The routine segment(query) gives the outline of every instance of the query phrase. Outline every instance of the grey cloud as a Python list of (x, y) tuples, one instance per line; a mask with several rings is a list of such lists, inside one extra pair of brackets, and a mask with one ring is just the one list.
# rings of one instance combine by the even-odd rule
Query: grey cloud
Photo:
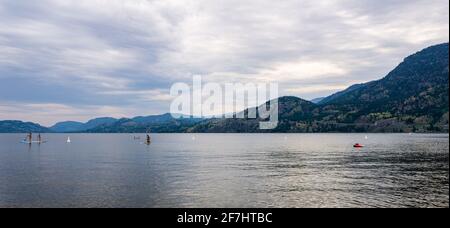
[[(10, 0), (0, 0), (0, 81), (0, 103), (13, 102), (19, 107), (31, 103), (55, 103), (82, 108), (86, 105), (128, 110), (127, 114), (148, 114), (168, 111), (168, 104), (161, 99), (142, 99), (144, 93), (164, 98), (160, 91), (167, 91), (172, 83), (180, 81), (189, 82), (193, 74), (203, 74), (210, 81), (264, 81), (269, 77), (280, 83), (281, 95), (294, 95), (306, 98), (328, 95), (344, 85), (372, 80), (382, 77), (406, 56), (427, 46), (448, 41), (449, 23), (449, 2), (445, 0), (338, 0), (334, 1), (290, 0), (285, 1), (257, 0), (247, 1), (229, 0), (161, 1), (139, 0), (91, 0), (67, 1), (45, 0), (40, 1)], [(321, 63), (331, 68), (320, 75), (321, 71), (310, 67)], [(302, 69), (295, 69), (302, 65), (308, 66), (314, 78)], [(276, 72), (289, 72), (290, 76), (277, 74)], [(339, 69), (333, 75), (332, 69)], [(62, 115), (58, 120), (66, 119)]]

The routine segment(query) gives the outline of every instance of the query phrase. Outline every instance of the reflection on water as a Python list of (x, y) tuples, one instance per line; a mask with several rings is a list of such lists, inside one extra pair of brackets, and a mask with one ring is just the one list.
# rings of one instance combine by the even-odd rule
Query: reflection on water
[[(30, 146), (19, 142), (24, 135), (10, 134), (0, 134), (0, 207), (449, 207), (449, 135), (437, 135), (370, 134), (367, 139), (361, 134), (156, 134), (152, 136), (153, 145), (148, 146), (134, 139), (134, 135), (123, 134), (101, 135), (76, 134), (70, 135), (72, 143), (66, 144), (67, 134), (43, 135), (48, 143)], [(358, 142), (366, 145), (364, 149), (354, 149), (352, 145)]]

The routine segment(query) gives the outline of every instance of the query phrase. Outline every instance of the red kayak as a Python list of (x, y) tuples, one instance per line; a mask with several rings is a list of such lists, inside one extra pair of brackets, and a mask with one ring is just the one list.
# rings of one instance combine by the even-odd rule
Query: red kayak
[(352, 147), (357, 148), (363, 148), (364, 146), (358, 143), (357, 143)]

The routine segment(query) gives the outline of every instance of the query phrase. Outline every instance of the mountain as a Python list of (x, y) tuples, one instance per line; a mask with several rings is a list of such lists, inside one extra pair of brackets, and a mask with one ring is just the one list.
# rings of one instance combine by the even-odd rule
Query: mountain
[[(338, 104), (355, 105), (361, 108), (384, 110), (388, 107), (393, 106), (400, 108), (404, 108), (403, 102), (415, 96), (419, 99), (424, 97), (424, 92), (428, 95), (438, 96), (448, 94), (449, 66), (449, 60), (448, 43), (444, 44), (433, 46), (406, 58), (402, 63), (381, 80), (353, 86), (342, 92), (333, 95), (322, 100), (321, 104)], [(445, 97), (448, 101), (448, 96)], [(427, 107), (421, 107), (422, 109)]]
[(73, 121), (60, 122), (49, 128), (54, 132), (62, 132), (60, 133), (69, 132), (81, 132), (86, 131), (105, 124), (111, 124), (117, 121), (117, 119), (112, 118), (108, 117), (104, 117), (102, 118), (98, 118), (90, 120), (86, 123), (77, 122)]
[(50, 127), (51, 130), (55, 132), (76, 132), (80, 131), (83, 127), (84, 123), (72, 121), (68, 121), (64, 122), (60, 122)]
[(427, 48), (406, 58), (402, 63), (382, 79), (362, 84), (354, 85), (345, 90), (325, 98), (317, 104), (292, 97), (283, 97), (279, 99), (279, 126), (273, 130), (259, 130), (258, 125), (259, 119), (213, 119), (202, 122), (188, 130), (188, 132), (449, 132), (449, 126), (449, 51), (449, 44), (445, 43)]
[(117, 120), (117, 119), (109, 117), (101, 117), (103, 118), (98, 118), (90, 120), (86, 123), (85, 123), (83, 127), (83, 131), (95, 128), (96, 127), (103, 125), (112, 124), (116, 122)]
[(52, 132), (63, 133), (71, 132), (107, 133), (144, 133), (148, 131), (157, 132), (181, 132), (204, 119), (196, 118), (180, 114), (164, 114), (160, 115), (140, 116), (132, 118), (126, 118), (118, 119), (107, 117), (92, 119), (85, 123), (73, 121), (60, 122), (50, 128)]
[(389, 125), (398, 124), (402, 125), (396, 130), (409, 126), (409, 130), (420, 131), (448, 131), (449, 87), (449, 44), (445, 43), (427, 48), (406, 58), (402, 63), (381, 80), (370, 82), (352, 87), (342, 93), (333, 95), (325, 99), (320, 103), (326, 110), (336, 110), (340, 113), (339, 117), (335, 116), (334, 120), (347, 123), (378, 124), (390, 122)]
[(91, 129), (87, 130), (87, 132), (96, 133), (144, 133), (149, 132), (168, 133), (183, 132), (192, 127), (196, 124), (204, 120), (200, 118), (193, 118), (181, 115), (173, 115), (177, 118), (175, 118), (170, 114), (164, 114), (162, 115), (155, 115), (143, 117), (136, 117), (131, 119), (125, 118), (121, 119), (109, 124), (104, 124)]
[(162, 123), (170, 121), (173, 119), (172, 115), (168, 113), (168, 114), (159, 115), (155, 115), (143, 117), (141, 116), (133, 118), (130, 120), (140, 124), (147, 124)]
[(7, 121), (0, 121), (0, 133), (30, 133), (28, 132), (37, 133), (45, 133), (52, 132), (47, 128), (34, 123), (10, 120), (5, 120)]

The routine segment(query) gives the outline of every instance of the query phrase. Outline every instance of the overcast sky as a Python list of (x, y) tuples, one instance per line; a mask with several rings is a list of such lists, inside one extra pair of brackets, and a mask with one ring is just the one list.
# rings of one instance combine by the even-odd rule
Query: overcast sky
[(176, 82), (190, 82), (192, 75), (201, 74), (209, 81), (226, 82), (279, 82), (281, 95), (292, 95), (307, 99), (329, 95), (351, 85), (383, 77), (407, 56), (428, 46), (449, 41), (449, 0), (443, 0), (253, 0), (163, 0), (159, 1), (143, 0), (0, 0), (0, 119), (17, 119), (37, 122), (47, 126), (59, 121), (68, 120), (84, 121), (98, 116), (126, 117), (164, 113), (169, 111), (170, 98), (169, 91), (171, 85)]

